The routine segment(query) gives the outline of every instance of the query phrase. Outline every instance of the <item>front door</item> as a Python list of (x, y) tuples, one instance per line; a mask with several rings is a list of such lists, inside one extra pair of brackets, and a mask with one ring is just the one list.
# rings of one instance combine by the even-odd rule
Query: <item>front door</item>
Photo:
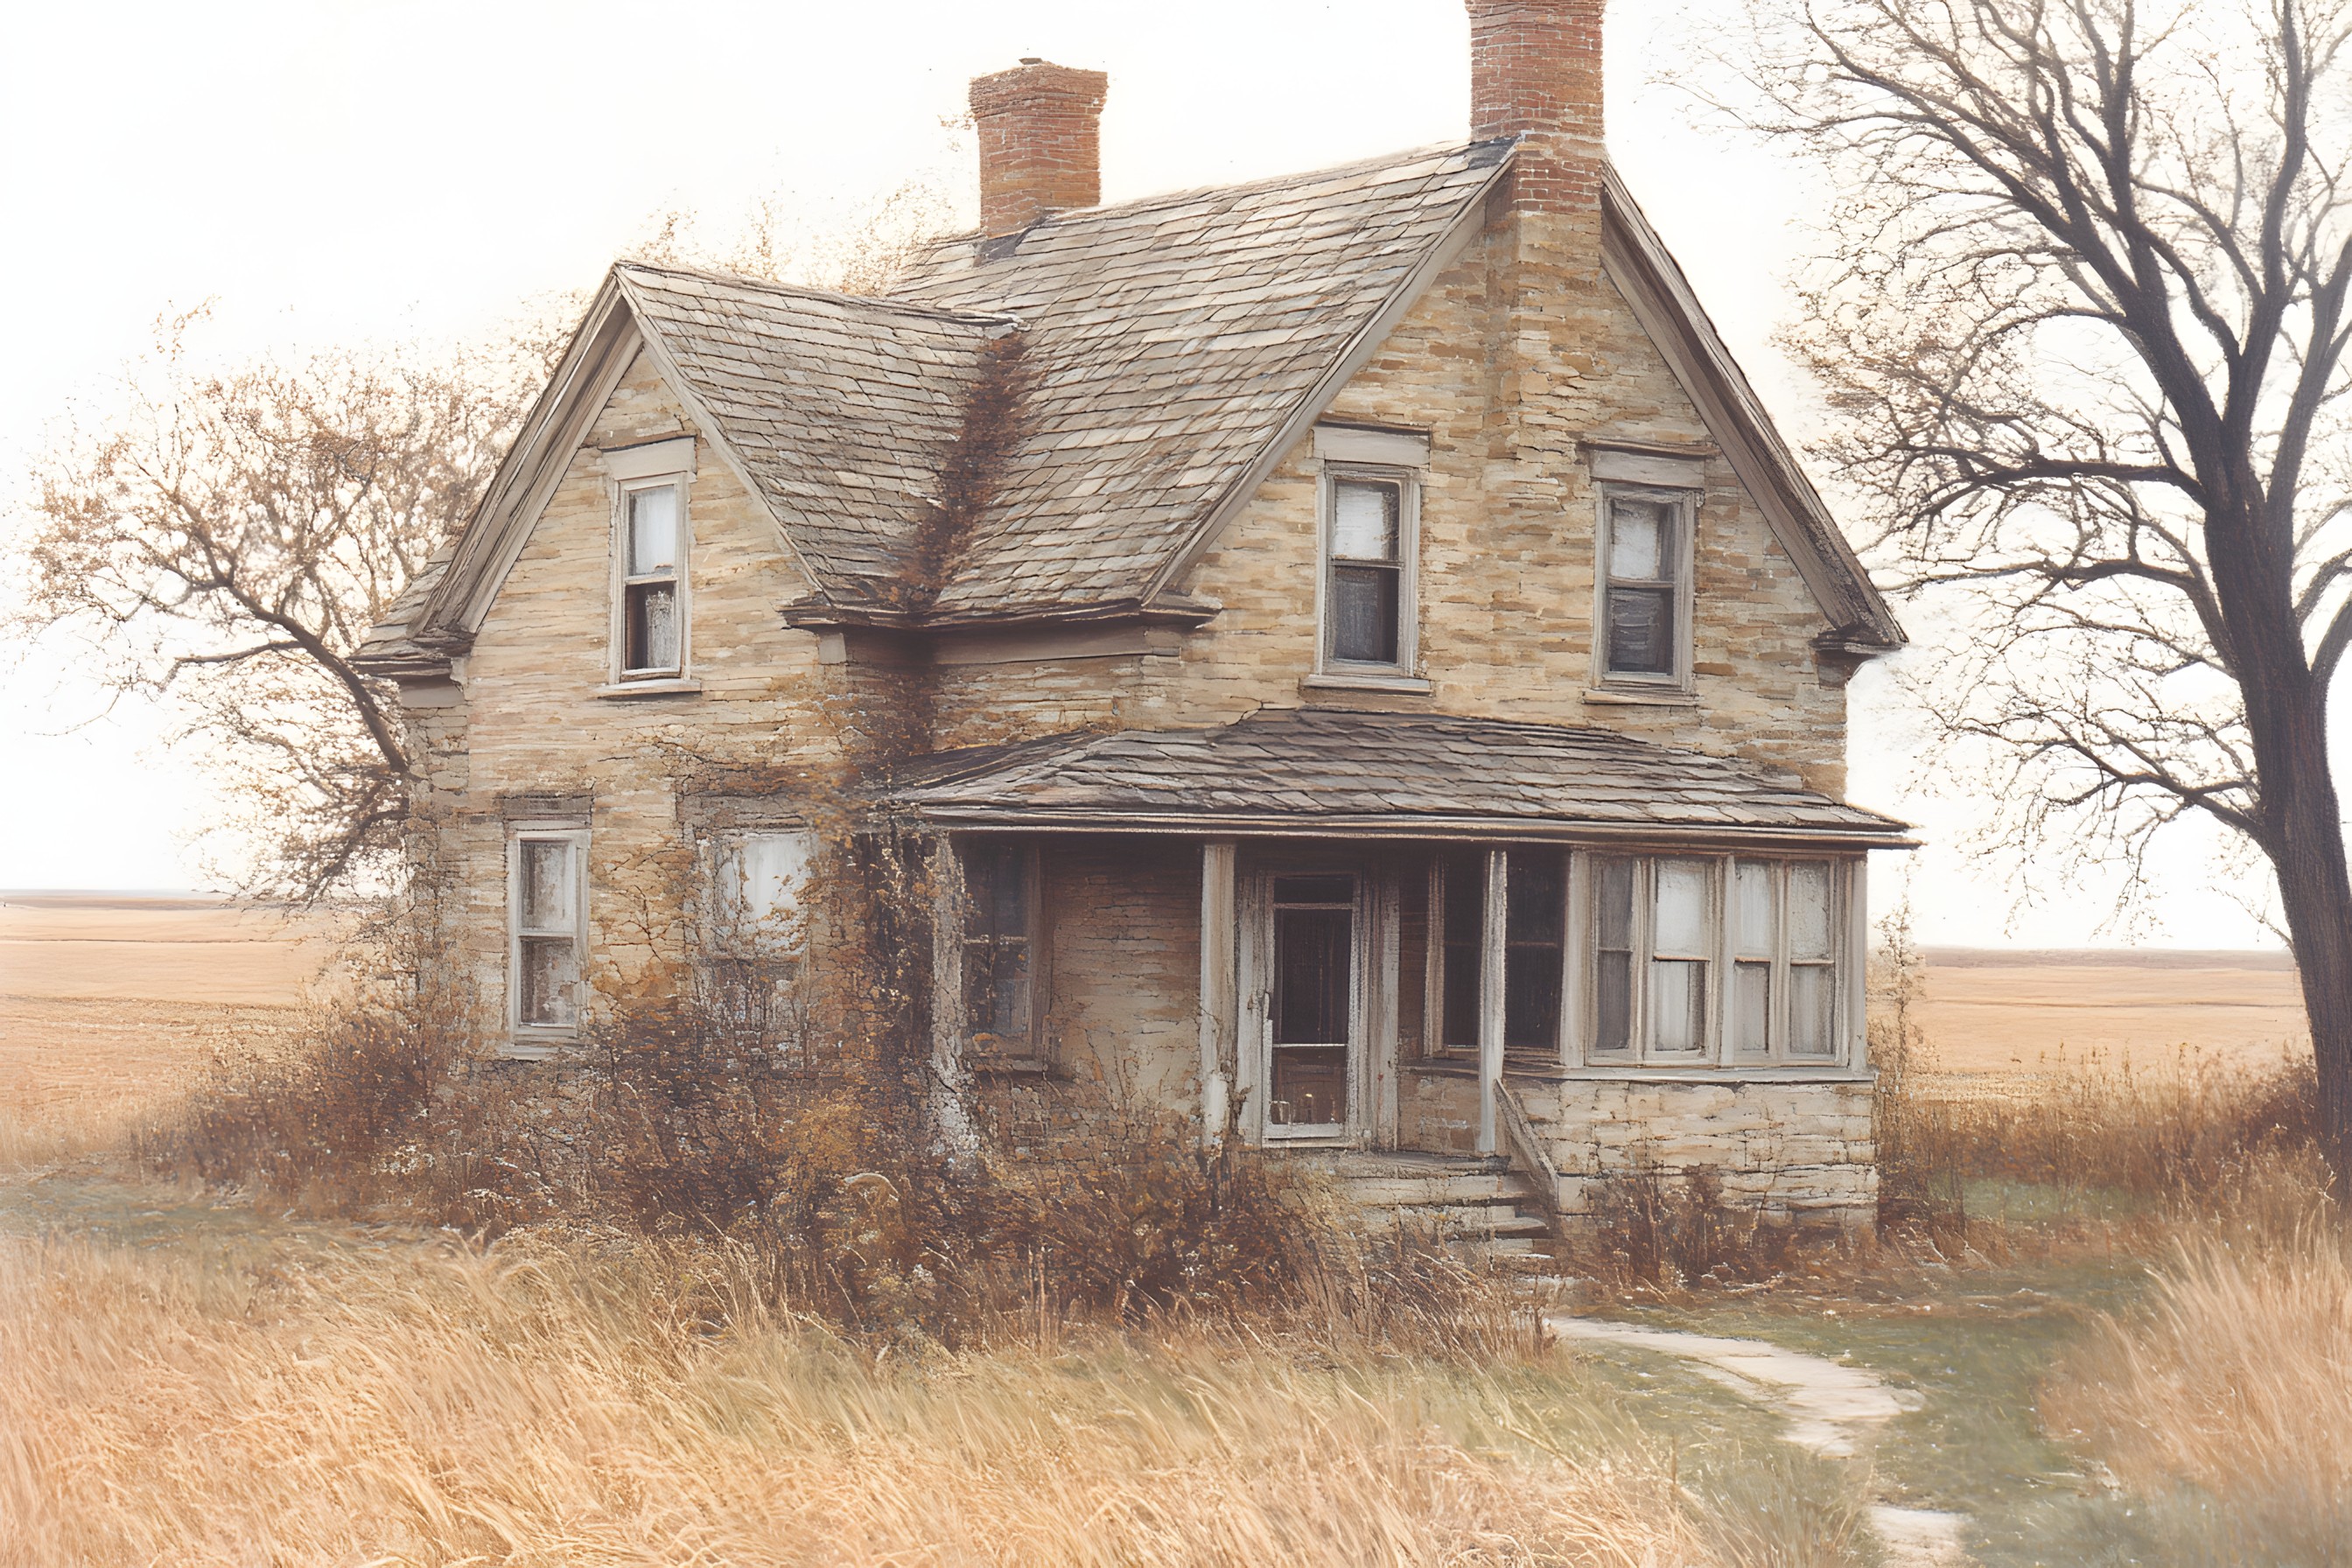
[(1268, 1139), (1339, 1136), (1355, 1121), (1363, 1036), (1359, 979), (1359, 879), (1349, 872), (1274, 876), (1270, 887), (1271, 958), (1265, 1003), (1264, 1133)]

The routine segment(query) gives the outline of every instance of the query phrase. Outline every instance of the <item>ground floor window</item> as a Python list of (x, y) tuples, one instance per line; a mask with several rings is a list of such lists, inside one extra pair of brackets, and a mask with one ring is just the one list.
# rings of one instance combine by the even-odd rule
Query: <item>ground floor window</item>
[(1491, 859), (1487, 850), (1441, 852), (1431, 870), (1428, 1033), (1439, 1055), (1475, 1055), (1480, 1040), (1490, 865), (1502, 876), (1502, 1034), (1507, 1059), (1524, 1066), (1611, 1062), (1667, 1065), (1828, 1063), (1843, 1060), (1848, 1047), (1846, 925), (1858, 865), (1852, 860), (1701, 855), (1626, 855), (1519, 845)]
[(808, 883), (815, 848), (814, 834), (800, 828), (762, 828), (723, 833), (712, 840), (701, 983), (706, 1009), (714, 1021), (748, 1047), (789, 1051), (804, 1042), (806, 1005), (803, 970), (809, 940)]
[(567, 1036), (577, 1028), (581, 1010), (582, 963), (585, 931), (585, 830), (517, 828), (509, 844), (509, 985), (511, 1019), (518, 1036)]
[(961, 856), (965, 915), (961, 953), (963, 1002), (969, 1041), (978, 1050), (1018, 1056), (1034, 1055), (1038, 1045), (1035, 1015), (1038, 855), (1034, 845), (1021, 841), (980, 838), (964, 846)]

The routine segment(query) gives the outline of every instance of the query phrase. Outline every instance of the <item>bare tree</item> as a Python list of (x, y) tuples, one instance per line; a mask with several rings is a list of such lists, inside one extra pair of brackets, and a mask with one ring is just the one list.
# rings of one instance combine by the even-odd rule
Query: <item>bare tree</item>
[(1748, 122), (1803, 144), (1830, 170), (1834, 252), (1793, 339), (1832, 391), (1831, 457), (1876, 511), (1882, 549), (1916, 588), (1958, 584), (1963, 633), (1934, 687), (1948, 733), (2000, 757), (2007, 825), (2041, 847), (2118, 863), (2137, 877), (2152, 839), (2184, 818), (2217, 822), (2267, 858), (2301, 971), (2334, 1165), (2352, 1173), (2352, 888), (2328, 748), (2327, 694), (2352, 637), (2352, 456), (2346, 416), (2347, 291), (2352, 291), (2352, 139), (2343, 0), (1758, 0), (1742, 73), (1764, 106)]
[(155, 353), (132, 374), (124, 405), (97, 432), (73, 428), (36, 474), (26, 615), (33, 633), (79, 634), (93, 650), (89, 670), (116, 691), (167, 697), (184, 718), (183, 731), (236, 786), (230, 798), (262, 853), (248, 887), (306, 899), (391, 870), (411, 764), (389, 689), (359, 674), (350, 659), (362, 637), (472, 508), (535, 382), (535, 351), (426, 363), (415, 355), (332, 353), (290, 367), (267, 363), (222, 375), (191, 371), (184, 350), (192, 315), (162, 322)]

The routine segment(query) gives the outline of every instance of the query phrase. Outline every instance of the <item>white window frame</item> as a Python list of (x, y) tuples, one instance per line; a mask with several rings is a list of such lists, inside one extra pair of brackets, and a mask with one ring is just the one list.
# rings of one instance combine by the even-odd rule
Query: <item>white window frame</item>
[[(608, 679), (614, 687), (690, 680), (694, 667), (692, 648), (692, 572), (693, 542), (691, 492), (695, 468), (694, 438), (679, 437), (602, 453), (611, 500), (610, 603)], [(675, 668), (633, 669), (627, 667), (627, 599), (629, 586), (662, 579), (675, 583), (677, 658)], [(659, 489), (673, 489), (677, 496), (676, 558), (667, 578), (632, 576), (628, 570), (630, 502), (633, 495)]]
[[(1789, 851), (1730, 854), (1654, 849), (1578, 852), (1570, 877), (1573, 984), (1564, 1016), (1572, 1019), (1568, 1061), (1593, 1067), (1749, 1069), (1789, 1068), (1850, 1069), (1859, 1066), (1862, 992), (1859, 967), (1865, 955), (1861, 904), (1862, 858), (1843, 854)], [(1709, 863), (1709, 928), (1712, 939), (1702, 1048), (1688, 1052), (1660, 1052), (1652, 1047), (1651, 966), (1653, 959), (1656, 866), (1665, 859)], [(1828, 868), (1832, 1050), (1826, 1055), (1795, 1055), (1789, 1050), (1790, 935), (1787, 898), (1791, 864), (1818, 863)], [(1738, 958), (1732, 928), (1734, 865), (1738, 860), (1774, 867), (1775, 924), (1768, 1054), (1735, 1054), (1730, 1024)], [(1614, 858), (1633, 862), (1632, 987), (1628, 1048), (1610, 1052), (1599, 1049), (1598, 939), (1601, 883), (1596, 862)]]
[[(1597, 687), (1628, 691), (1687, 693), (1694, 689), (1696, 537), (1699, 492), (1687, 489), (1616, 482), (1596, 484), (1594, 593), (1592, 616), (1592, 679)], [(1614, 502), (1621, 500), (1661, 502), (1672, 508), (1675, 522), (1670, 555), (1675, 576), (1672, 584), (1674, 627), (1673, 669), (1664, 672), (1617, 671), (1610, 666), (1609, 611)]]
[[(525, 822), (509, 825), (507, 846), (508, 889), (508, 947), (506, 1010), (512, 1054), (542, 1055), (547, 1048), (579, 1038), (579, 1023), (588, 1013), (588, 908), (590, 889), (589, 829), (573, 822)], [(526, 1022), (521, 1016), (523, 946), (525, 938), (561, 934), (553, 928), (525, 930), (523, 920), (523, 846), (530, 842), (561, 842), (570, 846), (573, 884), (572, 936), (578, 973), (573, 999), (574, 1024), (556, 1025)]]
[[(1318, 559), (1316, 586), (1316, 675), (1329, 678), (1412, 679), (1419, 669), (1418, 629), (1421, 616), (1418, 586), (1421, 479), (1420, 469), (1402, 464), (1325, 459), (1321, 467), (1318, 492)], [(1332, 549), (1337, 519), (1337, 486), (1344, 481), (1393, 484), (1399, 489), (1397, 660), (1393, 663), (1339, 659), (1334, 653), (1330, 584), (1336, 563)]]
[[(761, 1042), (769, 1048), (791, 1051), (806, 1049), (805, 996), (801, 988), (814, 948), (812, 896), (819, 843), (814, 829), (803, 823), (781, 821), (709, 831), (705, 837), (702, 956), (708, 967), (702, 977), (715, 1017), (740, 1017), (742, 1013), (727, 1011), (732, 1005), (753, 1011), (753, 1016), (786, 1020), (784, 1028)], [(754, 840), (787, 838), (802, 840), (802, 870), (792, 890), (794, 924), (789, 928), (790, 945), (774, 944), (786, 931), (758, 924), (746, 927), (743, 880), (746, 851)], [(717, 989), (730, 977), (722, 965), (757, 965), (752, 973), (765, 973), (775, 989), (754, 1008)]]

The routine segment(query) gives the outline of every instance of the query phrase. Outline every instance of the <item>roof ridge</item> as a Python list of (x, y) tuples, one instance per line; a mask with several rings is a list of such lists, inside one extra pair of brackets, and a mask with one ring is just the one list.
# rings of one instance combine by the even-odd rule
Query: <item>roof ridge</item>
[(930, 306), (898, 296), (854, 294), (713, 269), (622, 258), (611, 264), (614, 273), (643, 273), (694, 279), (757, 292), (818, 300), (964, 324), (1019, 327), (1019, 319), (1011, 313), (963, 310)]
[[(1049, 212), (1016, 234), (1060, 223), (1106, 216), (1129, 216), (1162, 205), (1174, 205), (1209, 195), (1274, 189), (1392, 165), (1431, 156), (1465, 154), (1491, 150), (1498, 160), (1520, 139), (1515, 136), (1459, 142), (1423, 144), (1381, 155), (1313, 169), (1235, 182), (1193, 185), (1111, 203)], [(926, 247), (994, 238), (976, 228), (936, 235), (921, 244)]]

